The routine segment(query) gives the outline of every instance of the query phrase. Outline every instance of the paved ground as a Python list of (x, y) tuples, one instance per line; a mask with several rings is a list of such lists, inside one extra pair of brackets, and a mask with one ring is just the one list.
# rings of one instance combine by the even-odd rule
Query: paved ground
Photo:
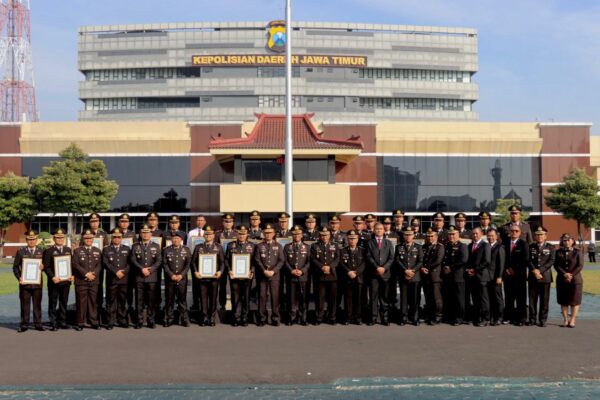
[(0, 342), (4, 344), (0, 369), (0, 385), (97, 384), (113, 385), (124, 384), (326, 384), (341, 378), (451, 376), (535, 377), (553, 379), (578, 378), (600, 379), (600, 321), (580, 320), (576, 329), (560, 328), (555, 324), (547, 328), (506, 326), (479, 328), (469, 326), (371, 327), (342, 326), (238, 328), (219, 326), (214, 328), (178, 327), (136, 330), (91, 331), (29, 332), (19, 335), (11, 328), (0, 328)]

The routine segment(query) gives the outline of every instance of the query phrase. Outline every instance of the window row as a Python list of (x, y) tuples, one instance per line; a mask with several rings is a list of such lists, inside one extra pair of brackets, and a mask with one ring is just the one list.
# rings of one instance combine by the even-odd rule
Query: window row
[(363, 108), (386, 109), (426, 110), (443, 111), (471, 111), (471, 101), (467, 100), (443, 99), (419, 98), (360, 98), (359, 105)]
[(395, 69), (373, 68), (359, 69), (359, 77), (366, 79), (378, 79), (401, 80), (439, 81), (444, 82), (470, 82), (472, 73), (464, 71), (429, 70), (421, 69)]

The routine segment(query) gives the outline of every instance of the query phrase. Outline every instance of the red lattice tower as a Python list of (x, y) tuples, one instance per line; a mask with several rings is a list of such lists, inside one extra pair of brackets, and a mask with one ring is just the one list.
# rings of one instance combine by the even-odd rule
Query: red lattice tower
[(2, 69), (0, 87), (0, 121), (8, 122), (38, 121), (38, 116), (36, 106), (31, 43), (30, 0), (0, 0), (0, 65)]

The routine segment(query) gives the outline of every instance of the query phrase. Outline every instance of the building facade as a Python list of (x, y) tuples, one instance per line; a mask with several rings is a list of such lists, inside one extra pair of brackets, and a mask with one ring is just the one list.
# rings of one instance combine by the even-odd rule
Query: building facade
[[(548, 188), (557, 184), (576, 166), (595, 176), (600, 162), (600, 137), (590, 136), (590, 124), (391, 121), (377, 123), (328, 123), (311, 114), (294, 115), (294, 202), (296, 222), (301, 223), (306, 213), (315, 213), (322, 224), (333, 214), (341, 215), (343, 229), (350, 229), (352, 216), (372, 213), (381, 217), (398, 208), (405, 211), (409, 219), (419, 217), (423, 231), (430, 227), (432, 214), (437, 211), (445, 212), (449, 224), (455, 212), (465, 211), (472, 226), (481, 210), (494, 211), (496, 199), (506, 198), (521, 202), (533, 225), (544, 224), (550, 231), (550, 240), (557, 240), (562, 232), (576, 233), (575, 223), (564, 219), (547, 208), (543, 200)], [(252, 122), (180, 122), (172, 121), (94, 122), (42, 122), (0, 126), (0, 170), (34, 178), (42, 173), (43, 166), (56, 159), (59, 152), (74, 141), (92, 158), (103, 160), (107, 166), (109, 178), (118, 181), (119, 191), (108, 211), (103, 214), (103, 228), (107, 231), (116, 225), (115, 217), (123, 212), (131, 213), (135, 230), (139, 228), (148, 210), (158, 211), (163, 227), (168, 216), (176, 213), (183, 217), (185, 229), (194, 215), (204, 214), (212, 225), (220, 226), (220, 215), (225, 212), (235, 212), (237, 222), (247, 222), (251, 210), (263, 211), (263, 222), (275, 221), (277, 213), (284, 210), (283, 158), (285, 125), (283, 115), (257, 114)], [(51, 215), (42, 211), (29, 226), (37, 230), (49, 232), (58, 227), (67, 228), (67, 214)], [(14, 226), (9, 231), (7, 255), (24, 241), (25, 226)], [(81, 231), (81, 223), (76, 220), (75, 232)], [(593, 231), (585, 233), (587, 238), (594, 237)]]
[[(222, 23), (188, 23), (93, 26), (82, 27), (79, 32), (79, 69), (83, 75), (78, 94), (84, 105), (78, 116), (81, 121), (133, 120), (252, 121), (254, 113), (281, 114), (285, 111), (284, 56), (270, 39), (277, 28), (264, 22), (226, 22)], [(295, 63), (293, 69), (293, 110), (294, 114), (317, 113), (322, 120), (331, 122), (349, 120), (375, 123), (390, 120), (445, 120), (470, 121), (479, 119), (472, 106), (478, 99), (478, 86), (472, 78), (478, 69), (477, 30), (465, 28), (340, 23), (296, 22), (292, 35)]]

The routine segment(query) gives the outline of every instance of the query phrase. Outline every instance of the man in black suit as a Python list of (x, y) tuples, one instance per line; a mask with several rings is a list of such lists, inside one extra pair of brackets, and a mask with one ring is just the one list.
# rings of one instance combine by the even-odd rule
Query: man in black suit
[(396, 245), (395, 256), (394, 275), (396, 275), (401, 287), (401, 312), (400, 325), (404, 325), (408, 321), (416, 326), (419, 324), (418, 311), (418, 304), (420, 285), (420, 270), (422, 266), (423, 254), (421, 245), (414, 243), (414, 232), (410, 227), (406, 227), (403, 233), (404, 243)]
[(483, 231), (478, 227), (472, 230), (472, 243), (468, 244), (469, 259), (466, 273), (469, 284), (471, 286), (470, 291), (474, 305), (473, 322), (475, 326), (485, 326), (489, 325), (490, 313), (488, 291), (487, 286), (492, 274), (490, 270), (491, 262), (491, 250), (489, 244), (483, 240)]
[[(366, 251), (367, 267), (367, 275), (370, 282), (370, 292), (371, 296), (370, 301), (372, 318), (369, 322), (369, 325), (373, 325), (377, 320), (378, 315), (380, 315), (382, 325), (389, 326), (389, 320), (388, 314), (389, 306), (389, 282), (391, 275), (391, 268), (394, 261), (394, 247), (392, 243), (384, 238), (384, 228), (381, 223), (377, 223), (374, 228), (374, 235), (368, 242)], [(390, 290), (396, 290), (395, 287)]]
[(504, 274), (505, 308), (504, 319), (503, 323), (507, 323), (511, 322), (518, 326), (523, 326), (526, 320), (527, 274), (529, 263), (529, 248), (527, 243), (522, 239), (520, 239), (522, 233), (519, 225), (511, 225), (510, 230), (510, 241), (506, 243), (507, 249), (507, 256)]
[(535, 243), (530, 245), (530, 256), (528, 285), (529, 289), (529, 325), (532, 326), (536, 324), (536, 318), (538, 326), (543, 327), (547, 327), (547, 322), (550, 292), (550, 287), (552, 280), (552, 274), (551, 270), (555, 260), (555, 249), (553, 245), (546, 242), (547, 229), (540, 225), (535, 232)]
[(499, 240), (499, 236), (497, 230), (494, 228), (489, 228), (487, 234), (488, 243), (490, 244), (491, 252), (490, 270), (492, 273), (491, 280), (488, 284), (488, 290), (490, 301), (490, 325), (495, 326), (501, 323), (504, 311), (504, 302), (502, 282), (506, 256), (504, 247)]
[(426, 242), (423, 248), (423, 263), (420, 273), (426, 300), (426, 318), (428, 325), (435, 325), (440, 323), (442, 318), (442, 310), (443, 306), (441, 290), (441, 271), (445, 250), (445, 246), (437, 241), (437, 233), (430, 227), (426, 233)]
[(448, 241), (446, 246), (442, 272), (443, 273), (442, 292), (444, 304), (444, 319), (456, 326), (463, 324), (465, 312), (465, 285), (464, 270), (468, 260), (468, 252), (467, 245), (459, 241), (459, 232), (454, 225), (450, 225), (447, 231), (447, 237)]

